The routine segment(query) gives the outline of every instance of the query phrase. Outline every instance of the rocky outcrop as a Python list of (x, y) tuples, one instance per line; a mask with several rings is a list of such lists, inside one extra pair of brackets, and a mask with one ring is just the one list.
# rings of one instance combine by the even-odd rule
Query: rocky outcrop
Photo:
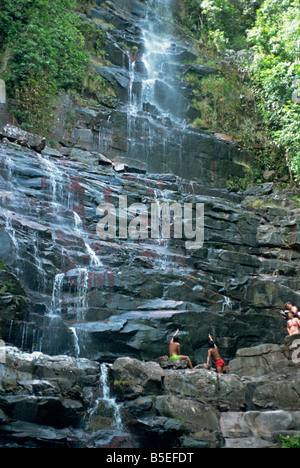
[[(12, 347), (1, 348), (0, 379), (0, 394), (1, 420), (0, 425), (1, 441), (7, 441), (8, 446), (12, 440), (17, 443), (21, 441), (30, 440), (34, 443), (47, 446), (47, 442), (60, 444), (63, 440), (66, 444), (66, 439), (72, 435), (67, 431), (63, 434), (60, 430), (70, 427), (79, 427), (83, 417), (87, 401), (83, 390), (92, 387), (99, 379), (99, 365), (84, 359), (78, 360), (65, 356), (50, 357), (39, 353), (28, 354)], [(57, 437), (55, 434), (58, 429)]]
[(220, 375), (213, 370), (200, 369), (190, 370), (179, 370), (160, 369), (156, 362), (142, 362), (129, 358), (120, 358), (113, 364), (114, 389), (123, 405), (123, 414), (127, 427), (141, 438), (142, 444), (160, 447), (164, 446), (198, 448), (210, 447), (243, 448), (280, 447), (280, 435), (294, 435), (300, 432), (299, 389), (300, 376), (299, 359), (293, 360), (288, 357), (290, 349), (300, 351), (300, 334), (287, 338), (282, 346), (267, 344), (239, 350), (235, 359), (230, 362), (228, 374)]
[[(124, 355), (139, 359), (153, 360), (166, 354), (171, 334), (178, 328), (182, 329), (181, 339), (183, 352), (191, 357), (194, 362), (205, 362), (208, 332), (212, 332), (217, 338), (223, 356), (226, 361), (234, 357), (238, 349), (265, 343), (281, 344), (286, 332), (286, 323), (278, 313), (288, 299), (299, 305), (299, 250), (297, 240), (299, 217), (296, 189), (278, 192), (271, 183), (240, 193), (231, 190), (211, 188), (168, 174), (145, 174), (140, 172), (116, 171), (113, 165), (99, 165), (96, 155), (95, 165), (68, 156), (56, 157), (36, 153), (15, 144), (7, 143), (0, 146), (3, 187), (0, 193), (2, 204), (0, 215), (1, 260), (17, 280), (21, 289), (16, 298), (23, 313), (7, 315), (1, 338), (28, 351), (41, 351), (47, 354), (75, 354), (77, 338), (81, 357), (111, 362)], [(150, 212), (151, 204), (166, 203), (204, 203), (204, 247), (196, 251), (187, 251), (184, 239), (100, 239), (95, 231), (98, 223), (97, 206), (103, 202), (119, 207), (119, 195), (127, 196), (128, 205), (143, 202)]]
[(119, 416), (119, 408), (114, 399), (110, 394), (108, 375), (109, 366), (85, 359), (78, 359), (64, 355), (50, 356), (39, 352), (27, 353), (15, 347), (7, 346), (0, 340), (0, 448), (134, 448), (139, 447), (139, 442), (135, 436), (122, 428), (122, 422)]
[[(159, 25), (165, 34), (170, 26), (170, 21), (163, 25), (164, 16), (155, 11), (155, 1), (150, 5), (142, 1), (122, 2), (113, 0), (97, 2), (95, 7), (90, 8), (88, 15), (80, 15), (82, 20), (101, 30), (104, 38), (102, 46), (105, 53), (106, 63), (101, 63), (96, 57), (92, 57), (91, 64), (95, 72), (113, 91), (114, 96), (97, 93), (97, 99), (90, 106), (87, 95), (82, 98), (81, 105), (75, 104), (69, 95), (62, 94), (57, 105), (57, 125), (50, 138), (68, 146), (91, 152), (98, 152), (115, 162), (155, 173), (172, 173), (190, 180), (196, 180), (210, 186), (226, 186), (230, 177), (243, 183), (247, 171), (245, 160), (250, 164), (245, 151), (236, 142), (217, 139), (214, 134), (204, 129), (193, 128), (191, 124), (195, 118), (199, 117), (199, 112), (192, 104), (194, 97), (192, 90), (185, 78), (189, 72), (200, 80), (218, 71), (209, 67), (194, 64), (198, 57), (191, 43), (177, 38), (182, 34), (176, 30), (176, 21), (170, 31), (170, 46), (163, 50), (152, 51), (151, 63), (155, 61), (155, 57), (160, 57), (163, 64), (153, 83), (153, 96), (145, 96), (144, 92), (152, 78), (146, 63), (149, 52), (145, 35), (145, 28), (155, 29)], [(172, 16), (180, 6), (173, 1), (170, 11), (166, 8), (167, 14)]]
[[(12, 340), (11, 329), (12, 323), (23, 323), (27, 321), (29, 317), (30, 303), (28, 302), (27, 293), (22, 287), (15, 274), (10, 271), (3, 262), (0, 266), (0, 337), (5, 337), (9, 343), (11, 338)], [(2, 246), (4, 250), (7, 240), (3, 235), (2, 238)]]
[(7, 124), (0, 132), (0, 136), (21, 145), (34, 150), (38, 152), (42, 152), (42, 151), (46, 146), (46, 138), (27, 132), (13, 125)]
[(280, 436), (293, 436), (300, 432), (299, 389), (300, 376), (299, 365), (300, 335), (286, 338), (282, 346), (267, 344), (240, 350), (230, 363), (228, 374), (218, 375), (214, 369), (184, 369), (174, 364), (170, 367), (165, 359), (159, 358), (157, 362), (121, 357), (110, 366), (86, 359), (66, 356), (49, 356), (39, 352), (26, 353), (14, 347), (0, 345), (0, 433), (1, 447), (58, 447), (163, 448), (280, 448)]

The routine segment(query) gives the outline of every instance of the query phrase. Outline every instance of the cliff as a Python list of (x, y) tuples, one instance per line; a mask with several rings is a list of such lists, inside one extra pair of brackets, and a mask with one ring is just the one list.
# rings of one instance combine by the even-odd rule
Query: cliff
[[(299, 189), (277, 185), (271, 181), (249, 188), (249, 157), (237, 141), (191, 125), (197, 112), (192, 103), (193, 90), (185, 79), (187, 72), (197, 74), (199, 80), (216, 75), (218, 70), (194, 64), (197, 55), (192, 44), (178, 34), (170, 1), (149, 3), (136, 0), (99, 1), (79, 17), (105, 38), (105, 57), (91, 56), (94, 75), (104, 87), (75, 96), (66, 91), (60, 94), (56, 109), (57, 121), (50, 140), (8, 125), (0, 131), (0, 309), (0, 337), (6, 344), (2, 373), (1, 409), (3, 444), (66, 445), (101, 446), (119, 444), (131, 447), (163, 443), (168, 447), (257, 445), (278, 446), (278, 434), (299, 432), (297, 376), (298, 370), (285, 344), (286, 323), (278, 313), (288, 300), (299, 306), (299, 209)], [(229, 375), (219, 376), (208, 370), (165, 369), (153, 360), (166, 354), (170, 338), (178, 327), (182, 332), (181, 343), (183, 352), (191, 357), (194, 364), (206, 361), (208, 332), (217, 338), (222, 356), (230, 366)], [(165, 209), (176, 206), (182, 216), (169, 212), (169, 237), (162, 232), (162, 218), (156, 226), (158, 234), (153, 236), (153, 212), (164, 204)], [(201, 249), (187, 249), (187, 241), (196, 240), (195, 225), (200, 229)], [(112, 223), (103, 224), (103, 215), (110, 209)], [(185, 220), (183, 209), (192, 205), (191, 218)], [(100, 363), (114, 364), (110, 373), (108, 364), (100, 371)], [(199, 214), (198, 205), (204, 208), (203, 218)], [(62, 415), (55, 422), (52, 412)], [(179, 226), (182, 236), (173, 235)], [(128, 210), (122, 208), (125, 199)]]
[(25, 354), (12, 347), (1, 348), (0, 412), (0, 434), (2, 446), (60, 447), (161, 448), (275, 448), (281, 446), (280, 436), (292, 436), (299, 433), (300, 426), (299, 397), (299, 349), (300, 335), (286, 338), (282, 346), (269, 344), (239, 350), (236, 356), (229, 364), (228, 374), (220, 375), (213, 370), (201, 369), (194, 370), (184, 369), (176, 363), (171, 365), (160, 359), (156, 361), (142, 361), (126, 357), (119, 358), (106, 370), (92, 361), (61, 356), (46, 356), (41, 353)]

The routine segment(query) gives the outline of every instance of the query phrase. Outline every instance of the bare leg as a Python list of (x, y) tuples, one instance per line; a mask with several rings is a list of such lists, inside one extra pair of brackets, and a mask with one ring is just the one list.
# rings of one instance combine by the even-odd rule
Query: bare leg
[(180, 356), (180, 359), (183, 360), (187, 360), (189, 365), (190, 369), (194, 369), (191, 361), (189, 357), (187, 356)]
[(224, 367), (217, 367), (217, 373), (219, 374), (223, 374)]

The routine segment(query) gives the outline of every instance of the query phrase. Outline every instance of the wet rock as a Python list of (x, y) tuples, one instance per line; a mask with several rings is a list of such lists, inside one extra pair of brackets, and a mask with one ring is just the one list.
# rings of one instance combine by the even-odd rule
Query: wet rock
[(42, 154), (48, 156), (50, 156), (56, 158), (62, 158), (63, 156), (62, 152), (54, 148), (52, 148), (47, 146), (42, 150)]
[(13, 125), (7, 124), (0, 132), (0, 136), (8, 138), (9, 140), (26, 147), (34, 150), (40, 153), (46, 146), (46, 140), (44, 137), (26, 132), (17, 127), (11, 126)]
[(104, 155), (100, 154), (99, 155), (99, 165), (107, 166), (111, 166), (113, 164), (111, 160), (105, 157)]
[(224, 435), (226, 448), (277, 448), (280, 444), (279, 436), (285, 434), (294, 435), (299, 430), (300, 416), (300, 411), (291, 412), (278, 410), (278, 411), (257, 412), (253, 411), (245, 413), (233, 413), (231, 412), (222, 414), (220, 423), (223, 435)]
[(155, 394), (159, 393), (162, 386), (162, 380), (165, 374), (159, 364), (154, 362), (146, 363), (133, 359), (127, 358), (120, 358), (113, 364), (114, 379), (115, 377), (114, 387), (117, 394), (131, 398), (135, 398), (142, 395)]
[[(281, 347), (268, 344), (239, 350), (236, 358), (231, 361), (228, 374), (220, 375), (215, 372), (202, 368), (193, 370), (187, 369), (164, 369), (163, 385), (157, 385), (153, 399), (153, 385), (147, 396), (147, 387), (142, 385), (142, 380), (148, 381), (148, 377), (156, 368), (153, 362), (141, 362), (127, 358), (120, 360), (116, 366), (118, 377), (123, 383), (123, 391), (118, 391), (118, 397), (126, 409), (126, 422), (133, 432), (137, 433), (145, 445), (150, 441), (155, 445), (159, 439), (169, 446), (171, 439), (175, 447), (230, 447), (234, 448), (259, 447), (275, 448), (280, 446), (279, 435), (295, 435), (300, 427), (300, 412), (296, 411), (299, 385), (299, 367), (284, 355), (285, 346)], [(157, 359), (160, 363), (167, 360), (163, 357)], [(138, 422), (134, 424), (131, 418), (138, 418)], [(126, 387), (130, 388), (130, 392), (125, 391)]]
[(230, 361), (229, 368), (230, 373), (235, 373), (239, 375), (244, 375), (256, 377), (262, 377), (269, 373), (276, 373), (285, 369), (287, 369), (289, 364), (281, 346), (269, 344), (263, 344), (258, 346), (250, 348), (245, 348), (238, 351), (236, 355), (236, 358)]
[[(81, 425), (88, 401), (81, 389), (95, 386), (99, 378), (99, 364), (84, 359), (78, 360), (64, 356), (51, 357), (38, 352), (30, 354), (22, 352), (17, 348), (5, 346), (0, 365), (0, 405), (1, 409), (8, 419), (9, 425), (1, 425), (1, 432), (12, 437), (20, 437), (14, 434), (14, 422), (19, 422), (19, 429), (24, 423), (27, 428), (45, 428), (51, 426), (51, 438), (56, 439), (56, 429), (71, 427), (77, 427)], [(30, 436), (34, 439), (42, 438), (43, 429), (38, 430), (39, 437), (32, 432)]]

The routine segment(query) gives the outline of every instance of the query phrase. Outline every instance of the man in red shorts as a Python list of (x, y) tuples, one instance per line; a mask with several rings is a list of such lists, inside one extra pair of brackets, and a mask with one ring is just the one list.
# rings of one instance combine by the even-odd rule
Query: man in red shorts
[(222, 374), (223, 374), (224, 370), (225, 363), (223, 359), (222, 359), (218, 348), (213, 339), (211, 335), (209, 333), (209, 346), (210, 348), (208, 352), (207, 363), (207, 367), (208, 365), (209, 367), (211, 358), (215, 361), (215, 364), (217, 369), (217, 373)]

